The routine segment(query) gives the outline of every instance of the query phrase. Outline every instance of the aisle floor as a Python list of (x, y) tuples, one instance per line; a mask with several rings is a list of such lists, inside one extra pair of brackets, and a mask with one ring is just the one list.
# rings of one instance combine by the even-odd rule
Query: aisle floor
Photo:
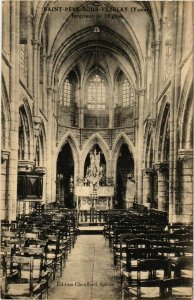
[(112, 254), (109, 250), (108, 245), (105, 245), (105, 238), (101, 235), (80, 235), (77, 239), (75, 246), (72, 250), (67, 260), (64, 268), (62, 277), (56, 278), (56, 279), (49, 291), (48, 299), (59, 300), (106, 300), (110, 299), (113, 300), (121, 300), (121, 291), (120, 278), (118, 275), (114, 277), (114, 271)]

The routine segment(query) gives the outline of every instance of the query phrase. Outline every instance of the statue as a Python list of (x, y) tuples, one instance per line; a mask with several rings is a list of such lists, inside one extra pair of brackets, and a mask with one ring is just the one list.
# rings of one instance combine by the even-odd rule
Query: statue
[(90, 152), (90, 164), (87, 168), (86, 174), (86, 178), (90, 185), (91, 186), (93, 186), (93, 188), (96, 188), (96, 186), (99, 186), (99, 183), (101, 179), (103, 176), (103, 168), (100, 164), (100, 151), (98, 154), (96, 149), (95, 148), (93, 152), (94, 153)]

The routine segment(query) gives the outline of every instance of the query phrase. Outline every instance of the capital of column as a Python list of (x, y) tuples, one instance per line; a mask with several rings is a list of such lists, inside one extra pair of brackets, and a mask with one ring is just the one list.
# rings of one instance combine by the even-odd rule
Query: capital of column
[(193, 150), (191, 149), (181, 149), (178, 151), (178, 155), (179, 159), (184, 160), (188, 160), (193, 159)]
[(18, 163), (18, 172), (21, 173), (28, 173), (32, 172), (32, 171), (34, 168), (35, 162), (31, 160), (19, 160)]
[(41, 46), (41, 42), (35, 39), (32, 40), (32, 44), (34, 48), (34, 49), (39, 50), (40, 46)]
[(46, 167), (44, 167), (36, 166), (35, 168), (34, 166), (34, 170), (37, 174), (44, 175), (45, 175), (47, 170)]
[(167, 162), (159, 162), (154, 164), (154, 170), (156, 171), (160, 171), (158, 172), (164, 173), (168, 172), (169, 168), (169, 163)]
[(153, 176), (155, 172), (154, 168), (147, 168), (143, 170), (144, 176), (152, 177)]
[(187, 165), (188, 168), (192, 169), (193, 167), (193, 150), (191, 149), (180, 149), (178, 152), (178, 156), (179, 160), (183, 162), (183, 163)]
[(146, 91), (146, 88), (139, 88), (141, 89), (137, 89), (136, 91), (139, 96), (140, 98), (140, 96), (144, 96)]
[(166, 41), (165, 45), (168, 46), (172, 46), (172, 41), (173, 40), (170, 39), (166, 40)]
[(160, 46), (161, 42), (160, 41), (156, 41), (151, 44), (152, 50), (154, 52), (155, 52), (160, 50)]
[(55, 93), (56, 90), (51, 86), (47, 86), (47, 91), (48, 95), (53, 95), (51, 94)]
[(6, 161), (7, 160), (8, 160), (10, 152), (9, 150), (4, 149), (2, 150), (1, 151), (1, 161), (2, 163)]
[(147, 124), (152, 128), (154, 128), (156, 125), (156, 119), (154, 118), (148, 118), (147, 120)]
[(37, 116), (33, 116), (34, 131), (34, 133), (35, 137), (39, 137), (41, 130), (42, 126), (41, 117)]
[(26, 22), (31, 23), (33, 22), (33, 15), (31, 14), (29, 15), (27, 15), (26, 18)]
[(42, 54), (42, 58), (45, 62), (48, 58), (48, 57), (45, 53), (43, 56)]

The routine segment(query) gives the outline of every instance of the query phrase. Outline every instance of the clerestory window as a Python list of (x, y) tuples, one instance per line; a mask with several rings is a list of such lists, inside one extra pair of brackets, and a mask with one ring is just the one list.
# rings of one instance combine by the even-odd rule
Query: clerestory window
[(68, 106), (72, 105), (71, 104), (72, 94), (72, 85), (69, 80), (68, 77), (64, 82), (64, 83), (60, 92), (60, 101), (61, 105)]
[(106, 107), (106, 89), (104, 81), (101, 76), (100, 76), (96, 74), (90, 80), (88, 88), (87, 99), (87, 108), (90, 110), (96, 110), (94, 109), (100, 110), (104, 110)]
[(131, 85), (127, 79), (124, 79), (122, 87), (122, 106), (124, 107), (128, 107), (133, 105), (134, 101), (134, 91)]

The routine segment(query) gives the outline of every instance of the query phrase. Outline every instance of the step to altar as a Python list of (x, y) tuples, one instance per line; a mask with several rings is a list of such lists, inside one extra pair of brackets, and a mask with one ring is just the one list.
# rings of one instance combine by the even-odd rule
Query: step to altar
[(104, 226), (100, 225), (85, 224), (81, 224), (78, 226), (79, 232), (79, 234), (103, 234), (103, 232)]

